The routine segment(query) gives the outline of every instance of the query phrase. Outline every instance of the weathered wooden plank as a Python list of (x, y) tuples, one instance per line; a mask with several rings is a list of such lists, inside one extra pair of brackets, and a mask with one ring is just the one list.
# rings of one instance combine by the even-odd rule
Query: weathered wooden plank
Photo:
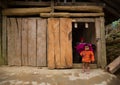
[(17, 65), (21, 66), (21, 60), (22, 62), (21, 55), (21, 33), (22, 23), (22, 19), (20, 18), (16, 18), (15, 21), (14, 26), (15, 24), (15, 30), (14, 28), (15, 32), (15, 37), (14, 35), (15, 39), (15, 55), (17, 63), (16, 61), (15, 65)]
[(66, 47), (67, 45), (66, 50), (66, 58), (67, 68), (71, 68), (72, 66), (72, 20), (70, 19), (65, 19), (66, 24), (67, 25), (63, 27), (66, 27), (63, 29), (66, 29), (67, 37), (66, 35), (67, 41), (66, 43), (67, 43)]
[(105, 17), (100, 17), (100, 21), (101, 21), (100, 25), (101, 29), (101, 67), (103, 68), (107, 65), (106, 58), (106, 47), (105, 34), (105, 30), (104, 23), (105, 25), (104, 18)]
[(116, 59), (107, 66), (106, 67), (106, 68), (109, 72), (114, 73), (120, 68), (120, 57), (119, 55)]
[(51, 12), (51, 8), (50, 7), (47, 7), (43, 8), (14, 8), (4, 9), (2, 12), (3, 15), (10, 16), (15, 15), (20, 16), (31, 15), (35, 15), (41, 13)]
[(14, 53), (13, 53), (12, 57), (11, 57), (13, 61), (13, 65), (21, 65), (21, 47), (20, 43), (21, 45), (20, 41), (21, 37), (19, 36), (21, 36), (21, 32), (19, 28), (20, 24), (18, 27), (18, 23), (16, 18), (12, 18), (10, 19), (11, 27), (10, 29), (12, 29), (12, 34), (13, 32), (11, 39), (13, 38), (13, 40), (12, 47), (10, 48), (12, 48)]
[(93, 18), (75, 18), (77, 19), (73, 18), (72, 21), (73, 22), (95, 22), (95, 19)]
[(93, 17), (104, 16), (104, 13), (40, 13), (40, 16), (43, 17)]
[(29, 18), (28, 21), (28, 64), (31, 66), (36, 66), (36, 54), (37, 56), (36, 51), (36, 19), (32, 18)]
[(66, 54), (67, 40), (67, 36), (68, 38), (66, 30), (66, 28), (67, 30), (66, 25), (65, 19), (60, 18), (60, 41), (61, 55), (61, 64), (63, 68), (66, 68)]
[(5, 16), (3, 16), (2, 29), (2, 56), (4, 60), (4, 64), (7, 64), (8, 60), (7, 62), (7, 17)]
[(60, 28), (59, 26), (60, 24), (59, 19), (57, 18), (55, 19), (54, 19), (53, 23), (54, 23), (53, 27), (54, 31), (54, 47), (55, 51), (54, 49), (55, 60), (55, 64), (56, 68), (61, 68), (61, 64), (60, 53), (60, 30), (59, 32)]
[(85, 11), (90, 12), (102, 12), (103, 11), (103, 7), (99, 6), (55, 6), (54, 9), (58, 10), (71, 11), (82, 11), (87, 12)]
[[(4, 63), (4, 57), (2, 55), (2, 16), (0, 11), (0, 66), (1, 65), (5, 64)], [(2, 9), (0, 9), (1, 12)]]
[(11, 1), (7, 4), (10, 6), (22, 6), (20, 7), (25, 6), (33, 6), (31, 7), (36, 6), (50, 6), (50, 2), (45, 2), (41, 1), (43, 2), (39, 2), (29, 1), (30, 2), (22, 1)]
[(21, 41), (22, 45), (22, 65), (26, 65), (24, 66), (28, 65), (28, 22), (27, 18), (25, 19), (26, 18), (22, 18), (22, 31), (21, 29), (22, 33), (22, 43)]
[(46, 53), (46, 41), (47, 43), (46, 36), (47, 31), (46, 33), (47, 25), (47, 20), (45, 19), (37, 19), (37, 66), (46, 66), (47, 65), (47, 61), (45, 60), (47, 60)]
[(48, 64), (48, 68), (53, 69), (55, 68), (55, 60), (54, 49), (55, 51), (54, 44), (54, 31), (53, 27), (54, 23), (52, 22), (54, 22), (54, 18), (50, 18), (48, 19), (48, 23), (47, 36), (47, 46), (48, 44), (47, 49), (47, 54)]
[(71, 19), (65, 18), (60, 18), (60, 37), (61, 51), (61, 63), (64, 68), (68, 68), (72, 67), (72, 41), (71, 43), (72, 39), (71, 36), (72, 38), (71, 30), (72, 32), (72, 26), (71, 28), (72, 24), (71, 26), (72, 22), (71, 24), (72, 20)]
[(85, 2), (72, 2), (74, 3), (68, 2), (66, 3), (57, 1), (55, 4), (55, 6), (66, 6), (64, 5), (70, 6), (74, 6), (72, 5), (77, 6), (99, 6), (104, 7), (106, 5), (102, 3), (97, 3)]
[(96, 18), (95, 20), (95, 24), (96, 38), (96, 43), (97, 47), (96, 45), (97, 49), (97, 63), (98, 67), (101, 67), (101, 28), (100, 23), (101, 23), (99, 18)]
[(7, 52), (8, 56), (8, 65), (14, 65), (15, 61), (16, 61), (15, 58), (15, 46), (14, 43), (15, 45), (14, 40), (15, 40), (14, 37), (14, 23), (13, 25), (14, 21), (13, 23), (14, 19), (15, 18), (8, 18), (7, 21), (7, 27), (8, 41), (8, 54)]

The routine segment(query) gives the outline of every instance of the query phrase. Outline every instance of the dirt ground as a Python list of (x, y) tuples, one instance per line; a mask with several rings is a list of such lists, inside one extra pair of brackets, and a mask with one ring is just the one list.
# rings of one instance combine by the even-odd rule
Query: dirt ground
[(59, 69), (49, 70), (48, 68), (44, 67), (45, 68), (31, 67), (24, 67), (26, 66), (21, 67), (17, 67), (1, 66), (0, 69), (0, 85), (118, 85), (120, 83), (120, 79), (116, 77), (116, 76), (103, 71), (102, 69), (91, 69), (89, 74), (85, 73), (84, 72), (83, 74), (81, 69)]

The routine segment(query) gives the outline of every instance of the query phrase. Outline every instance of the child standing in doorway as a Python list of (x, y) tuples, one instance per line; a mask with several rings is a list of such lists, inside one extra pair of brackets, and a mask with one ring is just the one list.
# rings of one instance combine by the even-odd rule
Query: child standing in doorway
[(82, 57), (83, 68), (83, 72), (85, 72), (89, 73), (90, 67), (89, 65), (90, 63), (95, 61), (93, 51), (91, 51), (89, 45), (87, 43), (84, 48), (84, 51), (80, 52), (80, 54)]

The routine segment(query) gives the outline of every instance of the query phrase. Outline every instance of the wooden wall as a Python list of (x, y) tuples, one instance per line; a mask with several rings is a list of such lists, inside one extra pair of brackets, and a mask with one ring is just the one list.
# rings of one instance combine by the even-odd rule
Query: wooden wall
[(3, 55), (5, 59), (6, 62), (8, 62), (8, 65), (15, 65), (19, 66), (23, 65), (28, 66), (46, 66), (46, 32), (47, 26), (46, 28), (47, 22), (47, 20), (46, 19), (34, 18), (4, 18), (3, 31), (3, 39), (2, 37), (3, 42), (3, 46), (2, 51), (3, 49)]
[[(47, 24), (47, 19), (35, 18), (12, 18), (4, 16), (3, 15), (2, 33), (0, 30), (0, 38), (2, 34), (2, 41), (0, 39), (0, 45), (2, 48), (2, 50), (0, 46), (0, 52), (1, 54), (2, 52), (2, 56), (0, 56), (0, 64), (4, 64), (22, 66), (20, 65), (29, 66), (47, 66), (47, 62), (48, 63), (48, 67), (53, 68), (65, 68), (72, 67), (72, 54), (70, 54), (70, 52), (72, 53), (71, 47), (72, 49), (71, 42), (71, 24), (72, 20), (69, 18), (52, 18), (48, 19), (48, 23)], [(95, 23), (95, 32), (96, 36), (94, 40), (96, 39), (97, 51), (97, 63), (98, 67), (105, 67), (106, 63), (106, 53), (105, 42), (104, 23), (104, 18), (102, 17), (98, 18), (96, 18), (93, 20)], [(48, 30), (47, 28), (48, 25)], [(46, 51), (47, 49), (47, 53)]]

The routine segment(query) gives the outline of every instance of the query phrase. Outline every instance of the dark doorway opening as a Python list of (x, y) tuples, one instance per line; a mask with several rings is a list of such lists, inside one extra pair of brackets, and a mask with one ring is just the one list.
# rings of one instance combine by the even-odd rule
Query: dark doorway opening
[[(93, 22), (73, 22), (72, 25), (72, 42), (73, 56), (73, 63), (81, 63), (82, 59), (78, 52), (77, 53), (75, 46), (76, 48), (76, 45), (80, 43), (81, 36), (83, 39), (84, 37), (84, 43), (89, 43), (94, 45), (95, 46), (96, 46), (96, 40), (95, 36), (96, 38), (95, 29), (95, 23)], [(96, 47), (93, 47), (94, 51), (95, 58), (96, 60), (96, 48), (95, 50)]]

